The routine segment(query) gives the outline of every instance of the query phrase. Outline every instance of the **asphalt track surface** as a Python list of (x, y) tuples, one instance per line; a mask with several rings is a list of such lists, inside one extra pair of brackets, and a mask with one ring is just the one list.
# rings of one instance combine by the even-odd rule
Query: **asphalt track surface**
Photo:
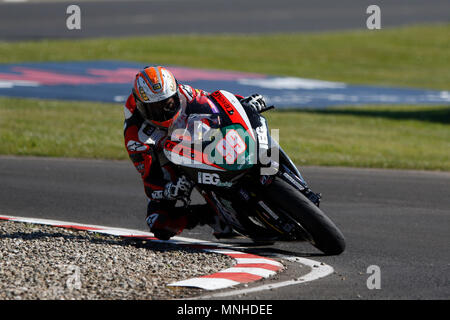
[(323, 31), (353, 29), (366, 29), (366, 21), (369, 15), (365, 12), (369, 5), (376, 4), (381, 8), (381, 28), (413, 24), (443, 22), (450, 22), (448, 0), (386, 0), (382, 1), (366, 0), (276, 0), (156, 0), (138, 1), (134, 0), (90, 1), (77, 2), (81, 10), (81, 30), (67, 30), (66, 21), (69, 16), (66, 12), (67, 7), (75, 2), (69, 1), (55, 1), (43, 2), (34, 0), (30, 2), (11, 3), (0, 1), (0, 40), (10, 41), (67, 38), (71, 39), (99, 37), (113, 37), (184, 33), (214, 34), (219, 33), (266, 33)]
[[(280, 288), (275, 291), (265, 291), (248, 294), (245, 299), (446, 299), (450, 296), (450, 252), (448, 248), (450, 241), (450, 196), (450, 174), (439, 172), (404, 171), (369, 169), (306, 167), (301, 169), (313, 190), (323, 192), (322, 209), (332, 218), (346, 236), (347, 250), (340, 256), (324, 256), (308, 243), (276, 243), (272, 245), (256, 246), (250, 241), (240, 239), (227, 242), (248, 247), (246, 251), (262, 255), (281, 254), (309, 258), (332, 266), (336, 272), (327, 277), (307, 283)], [(8, 157), (0, 157), (0, 214), (51, 219), (148, 231), (144, 221), (146, 202), (139, 176), (130, 161), (114, 161)], [(372, 265), (380, 266), (381, 273), (381, 289), (368, 289), (366, 283), (369, 276), (366, 269)], [(208, 227), (199, 227), (180, 235), (193, 238), (216, 241)], [(239, 299), (234, 295), (225, 299)], [(201, 201), (197, 197), (194, 202)]]

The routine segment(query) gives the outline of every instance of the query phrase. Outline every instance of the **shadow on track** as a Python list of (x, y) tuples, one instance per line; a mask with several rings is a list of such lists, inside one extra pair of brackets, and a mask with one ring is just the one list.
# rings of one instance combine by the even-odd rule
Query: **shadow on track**
[(300, 252), (288, 251), (271, 247), (269, 247), (275, 243), (267, 242), (223, 242), (222, 240), (221, 244), (230, 245), (230, 249), (237, 248), (239, 250), (244, 252), (262, 256), (269, 257), (273, 255), (281, 255), (303, 257), (322, 257), (328, 255), (318, 252)]
[(298, 112), (311, 113), (325, 115), (344, 115), (368, 117), (375, 117), (393, 120), (413, 120), (430, 122), (444, 124), (450, 124), (450, 107), (438, 107), (430, 106), (430, 110), (410, 110), (394, 107), (390, 110), (383, 109), (379, 110), (375, 110), (371, 108), (366, 110), (362, 107), (359, 108), (351, 107), (344, 109), (335, 109), (331, 108), (327, 109), (287, 109), (279, 110), (279, 112)]
[(178, 252), (182, 251), (186, 253), (198, 253), (203, 251), (195, 248), (179, 246), (169, 243), (152, 241), (152, 240), (130, 237), (124, 237), (108, 235), (93, 232), (89, 233), (85, 231), (81, 231), (73, 229), (62, 229), (65, 230), (70, 230), (71, 233), (59, 231), (56, 226), (55, 232), (49, 232), (38, 230), (33, 230), (30, 232), (26, 232), (0, 233), (0, 239), (19, 239), (25, 241), (31, 241), (43, 239), (47, 239), (48, 241), (57, 240), (55, 239), (73, 242), (88, 242), (94, 244), (117, 245), (115, 246), (141, 248), (161, 252)]

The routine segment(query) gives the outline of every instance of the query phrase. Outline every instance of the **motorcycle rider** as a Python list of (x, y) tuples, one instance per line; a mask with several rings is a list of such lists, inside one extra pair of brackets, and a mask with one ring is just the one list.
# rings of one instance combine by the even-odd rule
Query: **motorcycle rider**
[[(179, 233), (184, 229), (191, 229), (198, 225), (208, 224), (215, 230), (214, 234), (217, 238), (226, 237), (232, 234), (230, 226), (222, 225), (212, 207), (207, 204), (199, 205), (190, 205), (186, 207), (175, 207), (177, 200), (188, 197), (192, 191), (193, 185), (185, 176), (178, 176), (173, 165), (169, 162), (164, 162), (164, 157), (160, 157), (169, 128), (174, 121), (187, 113), (187, 108), (195, 99), (208, 96), (208, 92), (183, 84), (179, 84), (171, 72), (163, 66), (151, 66), (145, 68), (137, 73), (133, 85), (132, 92), (129, 96), (124, 107), (124, 131), (125, 145), (130, 158), (137, 170), (141, 175), (144, 186), (145, 193), (148, 198), (147, 214), (146, 221), (151, 231), (158, 239), (165, 240)], [(244, 107), (259, 110), (265, 107), (265, 100), (261, 95), (255, 94), (248, 97), (236, 96)]]

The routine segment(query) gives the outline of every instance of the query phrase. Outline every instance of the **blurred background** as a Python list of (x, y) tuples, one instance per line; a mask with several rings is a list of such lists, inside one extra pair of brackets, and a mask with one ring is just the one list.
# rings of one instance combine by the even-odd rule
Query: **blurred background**
[[(414, 169), (449, 170), (450, 43), (449, 2), (444, 0), (424, 1), (341, 1), (321, 0), (315, 1), (279, 0), (246, 1), (222, 0), (77, 1), (78, 11), (70, 7), (71, 1), (5, 0), (0, 4), (0, 154), (117, 159), (126, 159), (121, 137), (122, 105), (130, 91), (134, 74), (145, 65), (158, 64), (172, 67), (179, 81), (209, 91), (224, 89), (243, 95), (259, 92), (279, 108), (268, 116), (272, 128), (280, 128), (280, 141), (299, 165), (323, 165)], [(378, 17), (368, 9), (373, 3), (379, 7)], [(378, 30), (368, 28), (378, 22)]]

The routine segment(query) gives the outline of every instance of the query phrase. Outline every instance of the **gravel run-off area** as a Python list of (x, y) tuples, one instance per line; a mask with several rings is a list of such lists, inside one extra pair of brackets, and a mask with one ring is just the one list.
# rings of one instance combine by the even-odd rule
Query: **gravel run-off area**
[(211, 253), (188, 247), (181, 247), (168, 243), (105, 235), (93, 232), (73, 230), (43, 225), (6, 221), (0, 221), (0, 300), (17, 300), (21, 299), (34, 300), (67, 300), (71, 299), (82, 300), (102, 300), (125, 299), (142, 300), (146, 299), (155, 300), (180, 299), (192, 297), (202, 293), (201, 289), (177, 287), (168, 287), (170, 283), (216, 272), (231, 267), (234, 263), (233, 259), (223, 254)]

